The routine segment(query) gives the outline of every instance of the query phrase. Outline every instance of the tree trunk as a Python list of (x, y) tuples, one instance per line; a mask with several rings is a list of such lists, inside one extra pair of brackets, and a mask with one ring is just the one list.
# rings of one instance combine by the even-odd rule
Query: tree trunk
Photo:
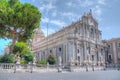
[(17, 28), (16, 26), (12, 32), (12, 43), (10, 47), (10, 53), (11, 55), (15, 44), (17, 40), (17, 36), (15, 36), (15, 35)]
[(10, 53), (11, 55), (15, 44), (17, 40), (18, 39), (14, 38), (12, 39), (12, 43), (10, 47)]

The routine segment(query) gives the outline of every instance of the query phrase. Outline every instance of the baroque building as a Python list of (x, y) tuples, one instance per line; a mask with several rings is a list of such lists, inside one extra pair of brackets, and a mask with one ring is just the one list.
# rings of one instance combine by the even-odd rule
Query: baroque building
[(105, 54), (106, 52), (106, 57), (105, 55), (106, 59), (105, 57), (106, 60), (104, 60), (108, 63), (107, 64), (115, 67), (119, 67), (120, 65), (120, 38), (112, 38), (114, 39), (106, 40), (105, 39), (104, 44), (106, 44), (106, 49), (107, 47)]
[(71, 62), (79, 65), (83, 65), (89, 63), (96, 65), (103, 64), (105, 61), (105, 55), (104, 46), (102, 42), (101, 35), (102, 34), (100, 30), (98, 28), (98, 23), (96, 19), (92, 16), (92, 12), (90, 9), (90, 12), (86, 13), (82, 16), (81, 20), (79, 20), (64, 28), (58, 31), (53, 34), (49, 35), (48, 37), (44, 37), (44, 36), (43, 32), (39, 29), (38, 30), (36, 33), (35, 38), (33, 40), (32, 47), (32, 51), (35, 53), (36, 57), (37, 60), (41, 60), (46, 59), (47, 61), (48, 56), (52, 54), (55, 56), (58, 65), (59, 59), (60, 57), (61, 59), (62, 65), (67, 65)]

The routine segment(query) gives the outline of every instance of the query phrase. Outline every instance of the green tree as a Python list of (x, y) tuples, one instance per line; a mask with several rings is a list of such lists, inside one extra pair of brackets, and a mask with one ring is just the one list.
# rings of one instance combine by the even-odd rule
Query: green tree
[(30, 51), (30, 50), (27, 45), (23, 42), (16, 42), (13, 49), (12, 53), (20, 56), (24, 54), (22, 54), (24, 50), (25, 53), (25, 50)]
[(31, 61), (33, 61), (34, 55), (30, 50), (27, 45), (23, 42), (16, 42), (13, 49), (13, 54), (20, 56), (21, 58), (25, 58), (24, 59), (27, 63)]
[(55, 57), (53, 55), (49, 55), (48, 60), (49, 64), (54, 65), (56, 62)]
[(3, 63), (14, 63), (15, 61), (15, 60), (14, 56), (10, 54), (7, 54), (5, 55), (0, 58), (0, 62)]
[(30, 48), (27, 48), (23, 50), (21, 54), (21, 58), (22, 56), (27, 63), (31, 61), (33, 61), (34, 56), (33, 53), (28, 49)]
[(30, 4), (27, 3), (23, 4), (19, 2), (21, 1), (17, 0), (0, 0), (0, 30), (1, 28), (0, 33), (0, 37), (3, 38), (8, 38), (12, 39), (12, 44), (10, 49), (10, 53), (11, 53), (15, 43), (17, 40), (20, 41), (26, 42), (28, 39), (32, 38), (33, 35), (36, 29), (37, 28), (38, 28), (40, 24), (41, 14), (38, 9), (39, 8), (37, 8), (34, 6)]

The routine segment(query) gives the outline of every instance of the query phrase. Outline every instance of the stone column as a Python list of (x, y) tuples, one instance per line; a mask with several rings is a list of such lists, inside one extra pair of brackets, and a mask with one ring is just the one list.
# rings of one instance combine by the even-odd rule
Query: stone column
[(114, 64), (117, 64), (117, 58), (116, 45), (114, 41), (113, 46), (113, 54)]
[(85, 25), (83, 23), (83, 38), (85, 35)]
[(95, 34), (96, 36), (95, 31), (95, 27), (93, 30), (93, 40), (95, 40)]
[(41, 60), (41, 53), (39, 51), (39, 60)]
[(89, 36), (90, 33), (89, 26), (87, 27), (88, 39), (90, 35)]
[(76, 60), (76, 54), (77, 50), (76, 52), (77, 46), (76, 40), (74, 40), (73, 45), (73, 60)]
[(85, 53), (84, 52), (85, 56), (85, 60), (87, 60), (87, 45), (86, 41), (84, 41), (84, 45)]
[(74, 62), (75, 58), (75, 51), (76, 53), (75, 48), (75, 41), (73, 41), (72, 44), (71, 48), (72, 46), (72, 59)]
[(97, 62), (100, 67), (100, 65), (101, 55), (100, 54), (102, 53), (98, 52), (98, 62)]
[(66, 61), (66, 65), (68, 62), (68, 57), (67, 59), (68, 53), (68, 42), (66, 40), (66, 49), (65, 53), (66, 55), (65, 57)]
[(83, 63), (86, 64), (87, 58), (87, 52), (86, 47), (87, 45), (85, 40), (83, 43)]
[(71, 57), (72, 59), (73, 57), (73, 42), (69, 41), (68, 43), (68, 47), (67, 50), (68, 48), (67, 52), (68, 50), (68, 54), (67, 57), (69, 62)]
[(67, 53), (66, 45), (67, 47), (66, 43), (63, 43), (63, 64), (66, 64), (67, 60), (66, 62), (66, 54), (67, 56), (66, 51)]
[(79, 53), (80, 55), (80, 65), (83, 61), (83, 50), (81, 46), (80, 47)]

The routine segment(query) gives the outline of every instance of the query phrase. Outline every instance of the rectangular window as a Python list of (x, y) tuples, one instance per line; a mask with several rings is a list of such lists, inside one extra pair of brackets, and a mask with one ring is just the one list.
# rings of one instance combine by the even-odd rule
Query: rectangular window
[(109, 60), (113, 59), (111, 57), (111, 55), (108, 56)]
[(52, 53), (52, 50), (50, 50), (50, 53)]
[(94, 55), (92, 55), (92, 61), (94, 61)]
[(79, 50), (78, 48), (78, 52), (79, 54)]
[(59, 48), (60, 53), (61, 52), (61, 48)]
[(120, 47), (120, 43), (118, 43), (118, 47)]
[(108, 44), (108, 48), (111, 48), (110, 44)]
[(95, 46), (97, 49), (97, 44)]

